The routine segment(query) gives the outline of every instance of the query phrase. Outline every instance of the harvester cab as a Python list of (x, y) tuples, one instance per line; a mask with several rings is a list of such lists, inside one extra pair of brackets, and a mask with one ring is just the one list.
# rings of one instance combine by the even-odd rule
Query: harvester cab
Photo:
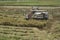
[(34, 19), (38, 19), (41, 20), (39, 19), (48, 20), (48, 11), (44, 10), (41, 10), (37, 8), (33, 8), (30, 13), (27, 14), (25, 18), (27, 19), (25, 20)]

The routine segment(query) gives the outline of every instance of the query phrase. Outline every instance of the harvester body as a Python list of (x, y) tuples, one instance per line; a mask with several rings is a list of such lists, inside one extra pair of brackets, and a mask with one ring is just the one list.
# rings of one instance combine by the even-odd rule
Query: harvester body
[(26, 15), (26, 19), (40, 19), (38, 20), (42, 19), (46, 19), (47, 21), (48, 17), (48, 11), (44, 10), (34, 9), (36, 10), (31, 10), (31, 12)]

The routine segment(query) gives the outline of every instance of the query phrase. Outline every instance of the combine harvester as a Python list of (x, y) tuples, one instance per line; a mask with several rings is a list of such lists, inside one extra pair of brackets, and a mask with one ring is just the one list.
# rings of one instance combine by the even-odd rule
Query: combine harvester
[(46, 10), (42, 10), (37, 7), (38, 8), (34, 8), (34, 6), (29, 14), (26, 14), (25, 20), (26, 18), (26, 20), (33, 19), (42, 20), (40, 19), (44, 20), (48, 20), (48, 11)]

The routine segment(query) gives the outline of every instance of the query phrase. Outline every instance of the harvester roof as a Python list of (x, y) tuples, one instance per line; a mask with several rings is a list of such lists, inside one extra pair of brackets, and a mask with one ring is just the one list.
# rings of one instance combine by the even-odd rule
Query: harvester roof
[(37, 11), (44, 12), (48, 12), (45, 10), (30, 10), (33, 11), (39, 12)]

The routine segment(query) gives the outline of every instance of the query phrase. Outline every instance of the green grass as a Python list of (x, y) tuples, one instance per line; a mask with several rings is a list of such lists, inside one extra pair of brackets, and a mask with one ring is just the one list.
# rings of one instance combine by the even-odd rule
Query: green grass
[(0, 5), (44, 5), (42, 6), (47, 5), (50, 6), (48, 5), (55, 6), (59, 6), (60, 5), (60, 1), (58, 0), (46, 0), (36, 1), (30, 0), (32, 1), (27, 0), (29, 1), (22, 2), (18, 1), (20, 2), (13, 1), (9, 2), (2, 2), (4, 1), (0, 2)]

